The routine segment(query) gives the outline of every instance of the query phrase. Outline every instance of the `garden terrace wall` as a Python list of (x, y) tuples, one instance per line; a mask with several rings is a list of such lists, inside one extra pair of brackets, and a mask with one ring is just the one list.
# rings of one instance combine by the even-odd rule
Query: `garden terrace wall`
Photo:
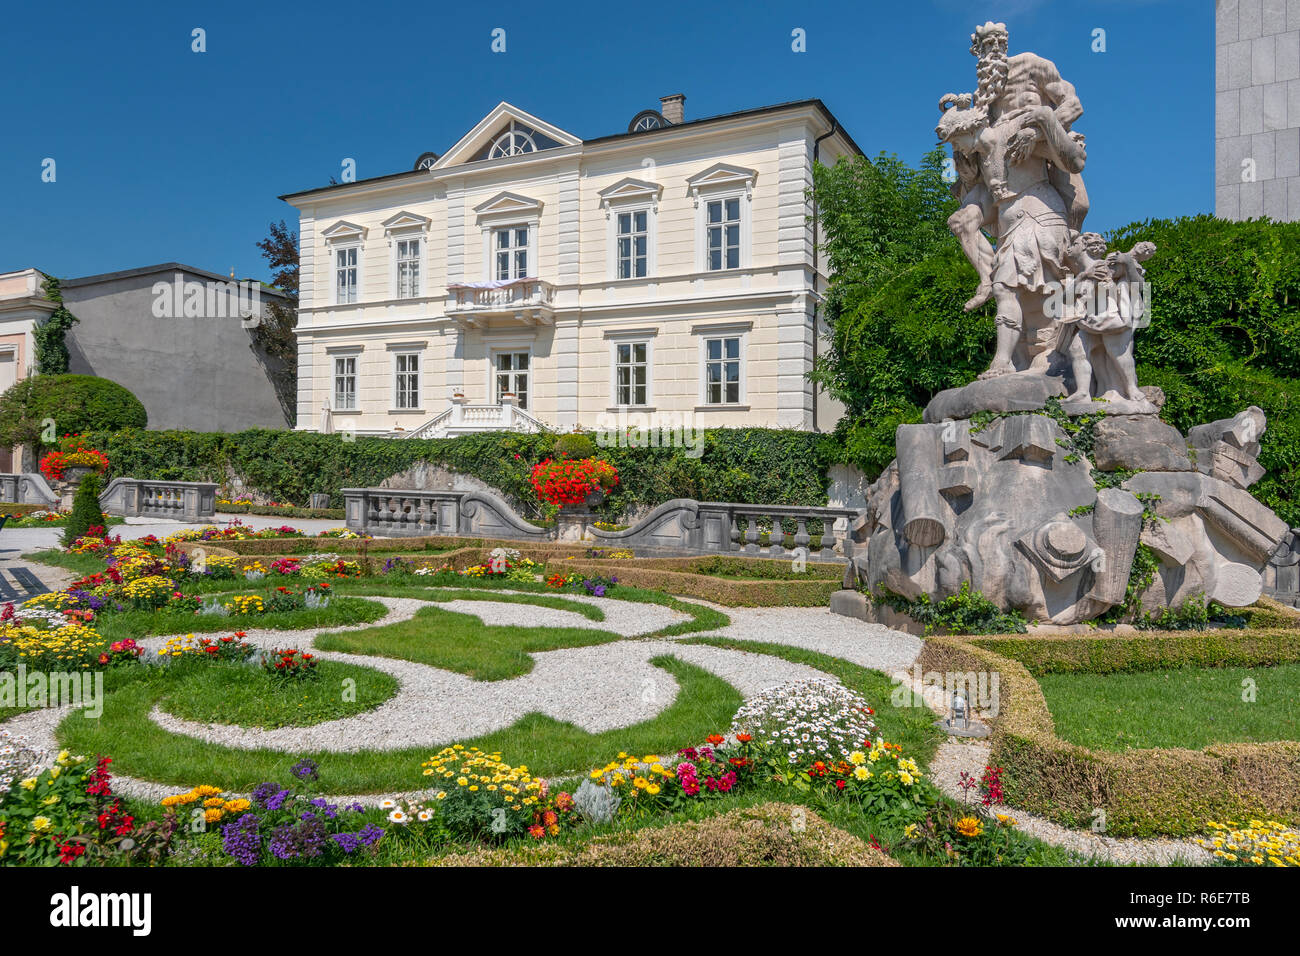
[(994, 672), (999, 674), (999, 711), (993, 722), (991, 763), (1003, 767), (1006, 803), (1070, 827), (1083, 828), (1093, 825), (1099, 811), (1104, 811), (1107, 836), (1188, 835), (1205, 831), (1206, 822), (1267, 817), (1290, 823), (1300, 822), (1300, 742), (1285, 741), (1256, 744), (1216, 744), (1200, 750), (1161, 748), (1115, 753), (1095, 751), (1058, 739), (1042, 690), (1025, 666), (1013, 659), (957, 638), (928, 638), (918, 661), (921, 672)]

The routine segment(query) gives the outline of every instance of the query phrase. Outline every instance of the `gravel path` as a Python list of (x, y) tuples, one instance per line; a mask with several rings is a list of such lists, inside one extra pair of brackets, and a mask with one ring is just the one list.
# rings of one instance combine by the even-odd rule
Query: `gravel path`
[[(1117, 838), (1090, 831), (1065, 827), (1016, 808), (998, 805), (990, 809), (994, 812), (1007, 814), (1017, 821), (1018, 829), (1049, 844), (1074, 851), (1086, 857), (1095, 857), (1121, 865), (1204, 865), (1213, 861), (1210, 853), (1189, 841), (1170, 838)], [(990, 748), (986, 742), (950, 740), (940, 746), (929, 767), (932, 780), (950, 797), (961, 800), (963, 795), (957, 785), (962, 770), (979, 777), (989, 760)]]
[[(660, 605), (565, 594), (564, 599), (597, 606), (604, 614), (604, 621), (594, 621), (576, 612), (549, 608), (537, 605), (475, 600), (457, 600), (438, 602), (437, 606), (459, 613), (474, 615), (492, 625), (529, 627), (576, 628), (609, 631), (625, 637), (634, 637), (652, 633), (670, 625), (689, 619), (689, 615)], [(529, 594), (534, 592), (511, 592)]]
[[(911, 668), (922, 648), (922, 641), (917, 637), (876, 624), (867, 623), (832, 613), (829, 608), (807, 607), (747, 608), (717, 607), (732, 619), (732, 624), (708, 634), (733, 640), (780, 644), (815, 651), (891, 675)], [(701, 636), (689, 633), (685, 638)]]

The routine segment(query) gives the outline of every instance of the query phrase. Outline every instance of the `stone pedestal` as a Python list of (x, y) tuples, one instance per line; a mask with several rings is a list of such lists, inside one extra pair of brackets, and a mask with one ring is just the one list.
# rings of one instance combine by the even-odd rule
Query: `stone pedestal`
[(59, 509), (63, 511), (69, 511), (72, 507), (76, 492), (83, 480), (96, 469), (85, 466), (69, 466), (64, 469), (64, 475), (59, 484), (59, 492), (60, 496)]
[(563, 542), (578, 542), (589, 539), (589, 530), (596, 520), (596, 516), (592, 510), (584, 505), (562, 507), (557, 517), (556, 534), (556, 540)]

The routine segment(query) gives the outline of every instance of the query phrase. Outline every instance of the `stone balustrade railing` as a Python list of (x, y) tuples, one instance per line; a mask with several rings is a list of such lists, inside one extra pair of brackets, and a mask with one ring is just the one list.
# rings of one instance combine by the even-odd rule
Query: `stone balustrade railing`
[(35, 504), (57, 509), (60, 498), (40, 473), (0, 473), (0, 501), (18, 504)]
[[(811, 561), (847, 560), (852, 554), (852, 526), (859, 512), (847, 508), (759, 505), (677, 499), (664, 503), (632, 527), (616, 532), (589, 527), (588, 539), (597, 546), (695, 554), (730, 553), (777, 558), (789, 557), (801, 547)], [(391, 489), (344, 489), (347, 527), (376, 536), (455, 535), (539, 541), (549, 540), (554, 532), (533, 525), (517, 515), (501, 498), (484, 492), (426, 491)]]
[(179, 521), (192, 522), (215, 519), (216, 483), (115, 478), (100, 496), (100, 504), (106, 513), (128, 517), (138, 516), (168, 518)]

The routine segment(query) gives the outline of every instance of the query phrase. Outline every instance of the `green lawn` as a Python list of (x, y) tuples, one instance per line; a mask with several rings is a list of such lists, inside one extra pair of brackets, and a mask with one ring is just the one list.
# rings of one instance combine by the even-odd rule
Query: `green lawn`
[(620, 636), (612, 632), (582, 628), (540, 628), (486, 625), (478, 617), (426, 606), (408, 620), (352, 632), (318, 635), (315, 644), (321, 650), (403, 659), (465, 674), (477, 680), (503, 680), (529, 673), (534, 665), (531, 653), (565, 648), (589, 646), (620, 640)]
[[(1190, 668), (1115, 674), (1048, 674), (1038, 677), (1059, 737), (1082, 746), (1109, 751), (1162, 747), (1199, 749), (1214, 743), (1300, 740), (1300, 663), (1268, 667)], [(1253, 685), (1254, 701), (1242, 700)]]
[[(190, 633), (230, 632), (255, 629), (304, 630), (368, 623), (382, 618), (388, 611), (381, 603), (353, 597), (334, 596), (327, 608), (251, 614), (207, 615), (164, 610), (112, 612), (98, 615), (92, 627), (108, 642), (129, 638)], [(232, 593), (246, 594), (263, 593), (251, 588)]]
[[(115, 772), (174, 785), (184, 790), (204, 782), (242, 793), (264, 781), (289, 781), (289, 769), (300, 757), (310, 757), (320, 763), (320, 791), (330, 794), (367, 793), (416, 789), (429, 785), (420, 768), (437, 748), (413, 748), (390, 751), (284, 753), (267, 750), (243, 750), (210, 744), (163, 730), (147, 716), (169, 687), (165, 680), (137, 680), (107, 695), (100, 719), (88, 719), (79, 712), (66, 717), (56, 732), (61, 745), (77, 753), (113, 755)], [(743, 698), (729, 684), (694, 666), (670, 657), (659, 657), (652, 662), (675, 677), (680, 688), (675, 702), (651, 720), (628, 727), (595, 734), (539, 714), (528, 715), (507, 729), (461, 743), (501, 753), (506, 760), (544, 776), (578, 775), (612, 758), (618, 751), (667, 752), (726, 729)]]
[(263, 728), (304, 726), (347, 717), (376, 707), (396, 694), (399, 682), (392, 676), (368, 667), (332, 661), (319, 662), (315, 679), (290, 681), (274, 680), (257, 664), (255, 656), (251, 664), (233, 664), (204, 661), (163, 666), (177, 670), (160, 702), (163, 711), (191, 721)]
[(571, 599), (541, 594), (516, 594), (494, 593), (464, 589), (440, 589), (427, 592), (423, 595), (424, 599), (439, 602), (459, 601), (463, 600), (526, 604), (573, 612), (596, 622), (604, 621), (605, 615), (601, 609), (594, 605)]

